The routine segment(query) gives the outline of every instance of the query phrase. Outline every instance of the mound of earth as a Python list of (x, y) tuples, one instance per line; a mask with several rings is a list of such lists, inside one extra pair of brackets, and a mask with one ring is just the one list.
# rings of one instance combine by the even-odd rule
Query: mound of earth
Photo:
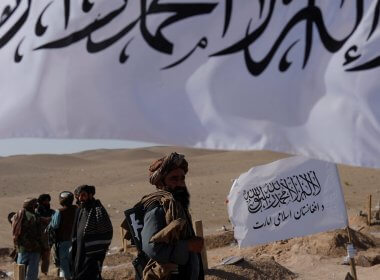
[(241, 280), (248, 280), (252, 279), (261, 280), (267, 279), (278, 280), (287, 280), (294, 279), (298, 276), (286, 268), (282, 266), (272, 259), (268, 258), (269, 259), (260, 259), (247, 261), (245, 260), (238, 263), (234, 265), (220, 265), (206, 271), (206, 275), (205, 279), (210, 280), (228, 279)]
[(108, 254), (105, 259), (103, 266), (102, 276), (104, 280), (119, 279), (134, 279), (135, 272), (133, 267), (132, 262), (136, 256), (136, 252), (134, 248), (129, 248), (130, 252), (120, 252), (112, 254)]
[(356, 264), (357, 266), (368, 267), (374, 266), (380, 264), (380, 255), (372, 256), (360, 255), (356, 257)]
[(13, 249), (9, 248), (5, 247), (7, 248), (0, 248), (0, 257), (8, 257), (12, 250)]
[(123, 279), (134, 280), (135, 278), (135, 273), (134, 269), (130, 263), (129, 264), (114, 266), (116, 267), (104, 267), (102, 273), (102, 279), (105, 280)]
[[(346, 255), (346, 245), (348, 242), (348, 235), (346, 230), (336, 230), (329, 232), (321, 233), (309, 236), (290, 239), (259, 246), (248, 249), (254, 256), (258, 257), (262, 255), (270, 255), (274, 256), (289, 255), (285, 253), (296, 254), (307, 254), (324, 256), (329, 257), (341, 257)], [(358, 251), (362, 251), (376, 247), (375, 238), (368, 234), (369, 235), (356, 231), (352, 230), (352, 237), (354, 246)]]
[(365, 228), (369, 227), (367, 225), (367, 221), (368, 219), (366, 215), (353, 215), (349, 217), (349, 221), (350, 227), (356, 229)]
[(217, 248), (228, 246), (235, 243), (234, 235), (233, 231), (226, 231), (221, 233), (209, 235), (208, 234), (205, 238), (205, 245), (207, 249), (208, 250), (212, 249)]
[(111, 254), (107, 254), (107, 255), (104, 261), (103, 266), (115, 266), (132, 262), (136, 256), (136, 254), (135, 252), (131, 250), (131, 252), (120, 252)]
[[(348, 235), (346, 230), (335, 230), (335, 231), (294, 239), (294, 241), (298, 241), (300, 248), (305, 252), (310, 254), (326, 256), (337, 257), (346, 256), (346, 245), (349, 240)], [(375, 247), (375, 242), (373, 238), (369, 235), (364, 234), (360, 232), (352, 230), (352, 240), (354, 247), (358, 250), (366, 250)]]

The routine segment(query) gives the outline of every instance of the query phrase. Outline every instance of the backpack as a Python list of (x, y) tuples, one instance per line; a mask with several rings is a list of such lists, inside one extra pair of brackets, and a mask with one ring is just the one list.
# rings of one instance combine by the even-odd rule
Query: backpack
[(131, 240), (132, 245), (136, 246), (138, 253), (137, 257), (132, 261), (132, 263), (135, 269), (136, 276), (135, 280), (143, 279), (143, 271), (150, 259), (143, 250), (142, 241), (142, 237), (141, 233), (144, 225), (144, 219), (145, 213), (159, 205), (154, 205), (145, 210), (143, 206), (139, 201), (133, 208), (128, 209), (124, 211), (125, 219), (121, 226), (127, 230), (127, 234), (126, 239)]

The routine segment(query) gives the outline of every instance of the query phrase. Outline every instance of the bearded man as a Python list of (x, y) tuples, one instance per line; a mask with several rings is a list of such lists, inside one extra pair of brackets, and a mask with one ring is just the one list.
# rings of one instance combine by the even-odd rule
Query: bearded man
[(72, 237), (72, 251), (71, 251), (73, 263), (73, 279), (80, 280), (89, 280), (102, 279), (101, 276), (102, 267), (107, 251), (112, 240), (113, 228), (108, 213), (99, 200), (95, 199), (95, 186), (83, 185), (79, 187), (77, 192), (80, 203), (80, 207), (76, 213), (74, 221)]
[(188, 169), (188, 164), (183, 155), (175, 153), (171, 154), (156, 161), (149, 167), (150, 175), (150, 183), (156, 186), (157, 191), (144, 197), (141, 202), (146, 210), (144, 218), (144, 226), (142, 230), (142, 243), (143, 251), (149, 256), (150, 260), (144, 270), (144, 279), (170, 279), (193, 280), (204, 279), (204, 275), (200, 253), (203, 247), (204, 242), (202, 238), (195, 236), (191, 218), (189, 212), (190, 196), (186, 186), (185, 179)]

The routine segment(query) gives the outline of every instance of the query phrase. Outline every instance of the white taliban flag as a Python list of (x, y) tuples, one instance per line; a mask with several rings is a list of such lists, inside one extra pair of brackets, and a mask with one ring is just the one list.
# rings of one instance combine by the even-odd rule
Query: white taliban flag
[(335, 164), (322, 161), (309, 159), (299, 156), (284, 159), (265, 165), (255, 167), (243, 174), (234, 182), (228, 197), (228, 211), (230, 220), (234, 228), (235, 237), (241, 247), (259, 244), (331, 230), (348, 226), (348, 219), (338, 173)]
[(164, 1), (88, 0), (0, 0), (0, 137), (105, 138), (137, 140), (157, 143), (218, 149), (267, 149), (352, 165), (380, 167), (380, 55), (380, 0), (322, 1), (296, 1), (168, 0)]

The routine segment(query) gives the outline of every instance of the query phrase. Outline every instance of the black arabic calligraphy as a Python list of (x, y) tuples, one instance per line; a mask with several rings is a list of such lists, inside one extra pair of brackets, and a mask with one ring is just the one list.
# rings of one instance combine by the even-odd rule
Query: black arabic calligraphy
[(283, 210), (273, 215), (268, 216), (261, 221), (256, 221), (252, 228), (256, 230), (273, 225), (275, 228), (283, 224), (287, 221), (293, 220), (297, 221), (307, 216), (309, 216), (317, 212), (323, 212), (325, 208), (323, 204), (313, 201), (311, 204), (307, 203), (296, 209), (296, 211), (289, 209)]
[(251, 213), (261, 212), (269, 209), (288, 205), (289, 203), (296, 202), (301, 202), (310, 197), (316, 197), (321, 193), (322, 187), (315, 171), (310, 171), (305, 173), (286, 177), (287, 178), (281, 178), (271, 182), (268, 182), (262, 185), (253, 187), (248, 190), (243, 190), (243, 197), (247, 204), (248, 210)]
[[(179, 57), (174, 52), (174, 43), (166, 37), (164, 31), (171, 26), (188, 19), (196, 20), (200, 16), (209, 15), (215, 11), (217, 6), (223, 6), (223, 24), (220, 28), (220, 37), (225, 38), (229, 31), (231, 23), (237, 18), (238, 9), (234, 8), (237, 4), (231, 0), (221, 0), (192, 2), (182, 1), (163, 2), (158, 0), (139, 0), (140, 12), (133, 18), (123, 18), (125, 24), (118, 30), (99, 41), (95, 40), (93, 34), (109, 25), (118, 18), (122, 18), (132, 1), (122, 0), (120, 6), (104, 15), (98, 15), (92, 22), (88, 23), (74, 31), (69, 31), (72, 10), (74, 6), (72, 0), (63, 0), (63, 15), (64, 29), (68, 31), (64, 36), (40, 43), (34, 47), (32, 51), (38, 51), (65, 48), (80, 41), (85, 40), (87, 53), (98, 53), (112, 46), (121, 40), (125, 40), (124, 45), (132, 39), (128, 37), (133, 29), (138, 29), (143, 39), (150, 48), (165, 55), (177, 57), (171, 62), (161, 66), (160, 70), (169, 70), (186, 62), (199, 49), (206, 52), (209, 39), (206, 35), (201, 37), (190, 45), (187, 53)], [(251, 53), (256, 43), (260, 41), (269, 28), (270, 24), (276, 17), (275, 13), (280, 5), (291, 7), (294, 1), (261, 0), (257, 2), (259, 6), (259, 19), (251, 18), (245, 27), (245, 33), (238, 41), (207, 54), (211, 57), (224, 56), (239, 53), (243, 55), (247, 70), (254, 76), (261, 75), (273, 61), (292, 30), (297, 26), (305, 25), (305, 33), (285, 47), (285, 52), (279, 57), (278, 70), (284, 73), (293, 64), (288, 55), (292, 49), (304, 42), (302, 69), (306, 68), (312, 54), (313, 44), (317, 36), (327, 52), (335, 53), (344, 47), (349, 38), (355, 33), (364, 16), (365, 0), (355, 0), (355, 16), (352, 29), (342, 38), (336, 39), (330, 34), (325, 22), (322, 10), (317, 4), (315, 0), (308, 0), (303, 7), (296, 11), (284, 26), (272, 46), (268, 46), (268, 51), (261, 60), (254, 60)], [(31, 0), (15, 0), (15, 4), (5, 6), (0, 15), (0, 29), (12, 19), (14, 23), (7, 25), (7, 29), (0, 38), (0, 49), (9, 43), (21, 30), (28, 20), (35, 20), (30, 17), (32, 7)], [(345, 52), (345, 60), (342, 66), (349, 72), (369, 70), (380, 66), (380, 55), (361, 61), (360, 46), (348, 46)], [(50, 1), (38, 13), (35, 25), (35, 33), (43, 42), (44, 35), (50, 23), (42, 24), (43, 15), (53, 8), (57, 2)], [(371, 28), (368, 33), (367, 42), (371, 38), (379, 26), (380, 10), (380, 0), (376, 0), (371, 11), (372, 19)], [(97, 5), (96, 1), (82, 0), (81, 12), (89, 17)], [(154, 15), (165, 15), (164, 19), (158, 23), (153, 33), (147, 24), (149, 17)], [(17, 46), (15, 62), (21, 62), (22, 56), (19, 52), (20, 45), (30, 34), (26, 34)], [(126, 58), (125, 47), (121, 51), (120, 56)], [(345, 8), (345, 1), (341, 1), (340, 9)], [(258, 26), (253, 26), (256, 20), (262, 21)], [(126, 59), (119, 59), (120, 63), (124, 63)], [(22, 9), (22, 13), (15, 12)]]

